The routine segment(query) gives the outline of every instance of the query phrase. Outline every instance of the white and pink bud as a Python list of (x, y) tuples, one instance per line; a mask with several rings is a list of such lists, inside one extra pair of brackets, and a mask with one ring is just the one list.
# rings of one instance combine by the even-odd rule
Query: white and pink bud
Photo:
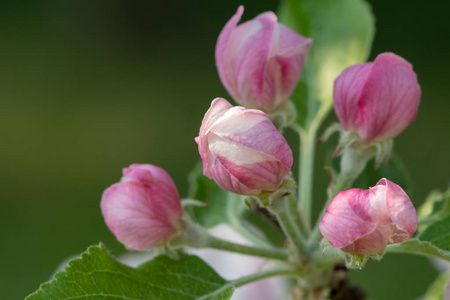
[(386, 179), (381, 179), (376, 186), (367, 190), (357, 189), (352, 189), (338, 193), (328, 206), (319, 226), (321, 232), (331, 245), (346, 252), (361, 254), (374, 255), (383, 251), (388, 244), (398, 243), (409, 240), (417, 228), (417, 217), (415, 209), (408, 196), (400, 186)]
[(195, 138), (203, 164), (203, 174), (212, 179), (221, 187), (226, 190), (237, 194), (255, 196), (264, 191), (274, 191), (279, 187), (285, 177), (290, 171), (293, 161), (292, 151), (284, 138), (278, 131), (266, 114), (261, 111), (252, 109), (246, 109), (242, 107), (234, 107), (224, 99), (218, 98), (212, 101), (210, 108), (205, 115), (200, 129), (199, 136)]
[(271, 12), (266, 12), (247, 22), (237, 25), (243, 13), (243, 6), (240, 6), (235, 14), (225, 26), (219, 36), (216, 47), (216, 63), (221, 81), (227, 90), (237, 103), (248, 108), (256, 108), (271, 112), (283, 107), (289, 99), (299, 80), (303, 67), (305, 58), (311, 46), (312, 40), (300, 35), (281, 24), (277, 23), (277, 16)]
[(369, 144), (387, 141), (397, 136), (415, 119), (420, 101), (421, 90), (411, 64), (402, 58), (392, 53), (382, 53), (372, 62), (359, 64), (346, 68), (336, 80), (333, 94), (335, 111), (341, 123), (344, 132), (351, 132), (357, 135), (364, 144)]
[(105, 222), (109, 228), (120, 242), (124, 244), (128, 249), (139, 250), (147, 250), (157, 246), (161, 246), (176, 235), (179, 229), (180, 219), (183, 213), (177, 188), (167, 172), (160, 168), (149, 164), (134, 164), (127, 168), (123, 169), (123, 176), (120, 182), (113, 185), (104, 191), (102, 196), (101, 207)]

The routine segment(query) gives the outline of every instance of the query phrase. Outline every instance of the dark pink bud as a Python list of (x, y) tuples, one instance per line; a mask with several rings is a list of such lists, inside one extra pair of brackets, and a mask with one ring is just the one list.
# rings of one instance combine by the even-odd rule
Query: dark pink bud
[(128, 249), (141, 250), (150, 249), (155, 246), (160, 246), (177, 234), (179, 225), (179, 220), (182, 214), (182, 210), (179, 196), (175, 185), (169, 175), (162, 168), (147, 164), (134, 164), (122, 171), (124, 175), (119, 183), (117, 183), (108, 188), (103, 194), (101, 202), (101, 208), (106, 224), (120, 242), (124, 244)]
[(355, 65), (345, 69), (335, 81), (333, 97), (335, 110), (344, 130), (356, 133), (365, 144), (387, 141), (398, 135), (415, 119), (420, 101), (421, 91), (411, 64), (402, 58), (392, 53), (382, 53), (372, 62)]
[(398, 243), (409, 240), (417, 228), (417, 217), (415, 209), (408, 196), (400, 186), (386, 179), (381, 179), (376, 186), (367, 190), (357, 189), (352, 189), (338, 193), (327, 208), (326, 212), (319, 225), (320, 230), (324, 237), (335, 247), (347, 252), (361, 254), (368, 254), (373, 255), (382, 252), (388, 244)]
[(203, 120), (198, 137), (194, 140), (198, 143), (199, 152), (203, 162), (203, 174), (212, 179), (222, 188), (233, 193), (245, 195), (257, 195), (262, 191), (273, 191), (277, 189), (290, 170), (293, 162), (292, 151), (284, 138), (275, 127), (266, 114), (261, 111), (252, 109), (246, 109), (242, 107), (234, 107), (224, 99), (217, 98), (212, 103)]
[(237, 103), (249, 108), (256, 108), (271, 112), (286, 104), (298, 82), (303, 68), (305, 58), (311, 46), (312, 41), (296, 33), (290, 29), (278, 23), (276, 15), (271, 12), (266, 12), (247, 22), (237, 25), (243, 13), (243, 6), (240, 6), (236, 14), (230, 19), (221, 32), (216, 45), (216, 63), (221, 81), (227, 90)]

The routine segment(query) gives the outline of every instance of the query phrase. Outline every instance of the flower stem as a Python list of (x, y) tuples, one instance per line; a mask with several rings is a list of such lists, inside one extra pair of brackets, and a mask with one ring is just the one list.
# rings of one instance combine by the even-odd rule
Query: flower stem
[(208, 233), (208, 231), (199, 225), (192, 222), (189, 217), (185, 216), (182, 220), (183, 226), (179, 235), (173, 238), (168, 244), (169, 248), (175, 249), (183, 247), (198, 248), (209, 248), (233, 252), (248, 255), (250, 255), (285, 261), (289, 259), (290, 251), (281, 248), (249, 246), (235, 243), (217, 238)]
[(287, 260), (289, 256), (289, 252), (285, 249), (269, 248), (263, 248), (238, 244), (224, 240), (220, 239), (210, 235), (207, 240), (205, 247), (215, 249), (228, 251), (243, 254), (256, 256), (274, 259), (281, 260)]
[(308, 131), (302, 130), (304, 129), (297, 128), (300, 138), (300, 149), (299, 172), (299, 187), (298, 191), (299, 197), (299, 206), (300, 210), (303, 214), (303, 220), (305, 228), (310, 228), (311, 217), (312, 211), (312, 198), (314, 165), (314, 161), (315, 141), (316, 131), (312, 128)]
[[(231, 226), (240, 234), (251, 242), (255, 245), (265, 247), (271, 246), (270, 245), (267, 240), (261, 238), (255, 234), (242, 224), (242, 221), (238, 217), (235, 212), (236, 210), (236, 206), (242, 206), (243, 204), (239, 201), (241, 196), (235, 194), (229, 193), (227, 197), (226, 213)], [(233, 198), (235, 199), (230, 199)]]
[(290, 243), (294, 245), (300, 252), (304, 250), (306, 240), (300, 231), (300, 227), (296, 226), (296, 223), (293, 215), (299, 215), (297, 211), (292, 212), (290, 208), (291, 208), (292, 204), (288, 204), (293, 200), (295, 204), (295, 199), (289, 199), (294, 197), (291, 195), (287, 195), (275, 200), (272, 204), (267, 207), (270, 212), (276, 216), (283, 231), (287, 237)]

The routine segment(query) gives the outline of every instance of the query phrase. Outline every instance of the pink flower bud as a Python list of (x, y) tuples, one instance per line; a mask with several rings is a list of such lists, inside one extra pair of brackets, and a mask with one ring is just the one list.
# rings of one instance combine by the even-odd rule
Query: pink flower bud
[(392, 53), (383, 53), (378, 55), (374, 62), (364, 63), (352, 66), (344, 70), (340, 76), (336, 79), (334, 87), (334, 108), (344, 130), (357, 133), (365, 144), (380, 142), (390, 140), (399, 134), (415, 119), (420, 101), (421, 91), (411, 64), (402, 58)]
[(361, 254), (368, 254), (373, 255), (382, 252), (388, 244), (398, 243), (409, 240), (417, 227), (417, 217), (415, 209), (408, 196), (400, 186), (386, 179), (381, 179), (376, 186), (367, 190), (357, 189), (352, 189), (338, 193), (327, 208), (326, 212), (319, 225), (320, 230), (324, 237), (329, 241), (331, 245), (346, 252)]
[(236, 26), (243, 13), (243, 6), (240, 6), (235, 14), (225, 26), (219, 36), (216, 47), (216, 63), (221, 81), (234, 100), (247, 108), (257, 108), (270, 112), (284, 106), (290, 97), (299, 80), (303, 67), (305, 58), (311, 46), (311, 39), (305, 38), (286, 27), (278, 23), (276, 15), (271, 12), (264, 13), (251, 20)]
[(180, 200), (175, 184), (167, 173), (162, 168), (147, 164), (134, 164), (122, 170), (124, 175), (119, 183), (117, 183), (106, 189), (102, 196), (101, 207), (106, 224), (120, 242), (124, 244), (128, 249), (141, 250), (150, 249), (155, 246), (160, 246), (177, 234), (179, 225), (179, 220), (183, 212), (182, 211)]
[(218, 98), (213, 101), (202, 122), (199, 134), (195, 139), (198, 145), (200, 155), (203, 162), (203, 174), (212, 179), (222, 188), (233, 193), (245, 195), (257, 195), (262, 191), (273, 191), (279, 187), (283, 179), (290, 171), (293, 160), (292, 151), (283, 136), (279, 133), (266, 114), (261, 111), (239, 107), (234, 107), (224, 99)]

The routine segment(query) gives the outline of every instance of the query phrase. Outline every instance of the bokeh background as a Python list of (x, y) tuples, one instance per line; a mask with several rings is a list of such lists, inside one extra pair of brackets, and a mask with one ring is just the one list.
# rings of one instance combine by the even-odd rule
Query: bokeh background
[[(1, 1), (0, 6), (0, 290), (0, 299), (21, 299), (38, 288), (40, 283), (47, 280), (61, 261), (102, 240), (115, 255), (125, 251), (105, 226), (98, 206), (104, 188), (119, 180), (122, 168), (134, 162), (155, 164), (167, 170), (172, 176), (182, 195), (187, 195), (186, 175), (199, 158), (194, 138), (197, 134), (202, 118), (212, 99), (218, 96), (229, 97), (219, 81), (214, 61), (215, 42), (220, 30), (241, 3), (245, 5), (244, 21), (264, 11), (277, 9), (279, 1), (245, 0), (145, 1), (37, 0), (32, 1)], [(396, 139), (395, 149), (402, 157), (415, 184), (411, 198), (417, 207), (432, 188), (444, 189), (449, 184), (450, 148), (450, 99), (449, 78), (450, 60), (449, 27), (447, 21), (449, 3), (441, 2), (370, 0), (378, 23), (371, 59), (382, 51), (392, 51), (401, 55), (414, 64), (423, 92), (421, 107), (416, 121)], [(425, 257), (387, 255), (381, 262), (369, 262), (365, 270), (352, 272), (353, 281), (363, 287), (372, 299), (413, 299), (422, 294), (436, 273)], [(335, 146), (331, 143), (319, 146), (315, 177), (316, 211), (320, 209), (328, 176), (322, 168), (326, 149)], [(331, 112), (328, 123), (336, 119)], [(290, 140), (296, 145), (296, 138), (291, 135)]]

